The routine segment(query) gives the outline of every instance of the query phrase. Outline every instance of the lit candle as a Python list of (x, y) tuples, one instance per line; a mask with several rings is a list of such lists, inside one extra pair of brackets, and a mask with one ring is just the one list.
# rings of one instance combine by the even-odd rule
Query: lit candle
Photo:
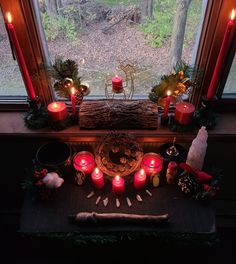
[(146, 174), (144, 170), (145, 169), (141, 169), (135, 173), (134, 178), (134, 185), (135, 189), (139, 190), (143, 188), (145, 186), (146, 180)]
[(216, 64), (212, 77), (207, 94), (207, 98), (208, 100), (212, 100), (213, 98), (217, 87), (219, 74), (227, 51), (228, 45), (229, 40), (230, 36), (234, 23), (234, 10), (233, 8), (231, 15), (231, 19), (228, 21), (224, 35), (220, 50), (216, 63)]
[(112, 190), (114, 194), (118, 195), (123, 193), (124, 191), (124, 179), (118, 175), (114, 177), (112, 181)]
[(185, 102), (181, 102), (176, 104), (175, 117), (175, 121), (182, 125), (189, 125), (192, 121), (192, 119), (195, 109), (194, 105), (190, 103)]
[(116, 92), (120, 92), (118, 91), (122, 90), (123, 86), (122, 81), (122, 77), (117, 75), (116, 74), (113, 78), (112, 76), (112, 89)]
[(14, 27), (12, 23), (12, 18), (10, 13), (8, 11), (7, 16), (7, 27), (8, 31), (12, 44), (14, 52), (16, 56), (19, 67), (21, 71), (22, 77), (24, 81), (28, 96), (31, 101), (33, 101), (37, 98), (36, 97), (33, 85), (27, 68), (23, 54), (17, 37)]
[(166, 104), (165, 102), (164, 113), (163, 117), (165, 120), (168, 116), (169, 107), (170, 103), (170, 99), (171, 91), (167, 91)]
[(95, 188), (99, 189), (103, 188), (104, 184), (104, 181), (103, 172), (97, 168), (95, 168), (91, 175), (92, 182)]
[(163, 166), (163, 159), (159, 154), (153, 153), (149, 152), (151, 153), (146, 153), (143, 157), (141, 165), (141, 168), (143, 168), (147, 176), (151, 176), (153, 173), (157, 173), (161, 171)]
[(94, 158), (93, 154), (87, 151), (80, 151), (82, 152), (78, 152), (74, 158), (73, 163), (74, 168), (78, 171), (82, 171), (86, 174), (91, 173), (93, 170), (95, 165)]
[(75, 89), (73, 86), (71, 89), (71, 100), (72, 114), (75, 115), (76, 113), (76, 100), (75, 93)]
[(47, 108), (48, 110), (48, 114), (51, 119), (53, 122), (57, 122), (64, 121), (67, 117), (67, 113), (66, 104), (63, 102), (53, 102), (49, 104)]

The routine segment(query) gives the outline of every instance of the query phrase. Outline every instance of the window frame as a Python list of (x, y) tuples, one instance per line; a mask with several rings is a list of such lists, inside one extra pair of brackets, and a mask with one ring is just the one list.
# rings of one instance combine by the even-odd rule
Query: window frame
[[(19, 41), (22, 45), (22, 49), (30, 75), (31, 76), (38, 76), (38, 78), (32, 80), (36, 92), (43, 103), (47, 104), (53, 100), (53, 93), (52, 88), (48, 80), (46, 70), (43, 66), (50, 64), (48, 55), (45, 51), (45, 44), (40, 37), (42, 30), (37, 24), (37, 20), (41, 18), (34, 13), (34, 9), (38, 4), (38, 0), (23, 1), (25, 0), (10, 0), (6, 1), (0, 0), (0, 3), (4, 14), (8, 11), (12, 12), (13, 17), (18, 17), (14, 24), (19, 37)], [(201, 85), (198, 91), (194, 90), (190, 100), (197, 108), (200, 104), (202, 95), (206, 94), (214, 69), (214, 67), (223, 37), (225, 28), (229, 17), (229, 10), (236, 7), (236, 0), (232, 1), (226, 1), (220, 0), (216, 1), (212, 0), (207, 1), (207, 5), (203, 25), (195, 61), (196, 66), (204, 71), (204, 73)], [(221, 96), (226, 79), (232, 62), (233, 52), (231, 48), (223, 67), (224, 71), (217, 91), (217, 96)], [(24, 110), (27, 105), (26, 100), (21, 106), (20, 102), (11, 102), (7, 101), (0, 105), (0, 109), (5, 109), (9, 110), (13, 109)], [(232, 98), (228, 99), (217, 100), (220, 105), (224, 104), (224, 106), (235, 105), (236, 100)], [(230, 45), (233, 46), (233, 41), (235, 41), (236, 35), (235, 24)]]

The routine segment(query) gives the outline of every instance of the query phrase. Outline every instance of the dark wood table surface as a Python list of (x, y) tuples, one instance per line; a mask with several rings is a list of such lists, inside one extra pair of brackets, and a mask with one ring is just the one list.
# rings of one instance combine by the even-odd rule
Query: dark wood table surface
[[(205, 201), (196, 201), (187, 197), (179, 190), (178, 186), (172, 186), (164, 184), (157, 188), (148, 187), (154, 196), (150, 197), (144, 190), (140, 192), (143, 202), (141, 203), (134, 198), (136, 194), (131, 184), (127, 184), (125, 193), (120, 198), (121, 205), (118, 209), (115, 204), (115, 198), (111, 191), (111, 182), (107, 181), (103, 192), (96, 192), (95, 196), (89, 199), (86, 198), (87, 194), (94, 189), (88, 181), (84, 186), (77, 186), (74, 182), (73, 177), (68, 176), (61, 187), (53, 192), (48, 200), (43, 200), (33, 199), (30, 193), (26, 193), (22, 208), (21, 223), (19, 231), (23, 233), (33, 233), (38, 232), (42, 233), (53, 232), (84, 232), (88, 233), (121, 232), (137, 231), (140, 232), (152, 231), (170, 233), (215, 234), (215, 215), (210, 203)], [(147, 223), (137, 224), (124, 223), (120, 224), (111, 223), (106, 225), (98, 224), (80, 225), (69, 220), (68, 216), (79, 212), (92, 212), (107, 213), (111, 212), (137, 214), (148, 214), (155, 215), (169, 213), (169, 223), (152, 225)], [(125, 199), (126, 195), (130, 198), (133, 206), (129, 208)], [(105, 197), (109, 197), (109, 204), (105, 208), (102, 201)], [(95, 205), (98, 194), (102, 196), (100, 203)]]

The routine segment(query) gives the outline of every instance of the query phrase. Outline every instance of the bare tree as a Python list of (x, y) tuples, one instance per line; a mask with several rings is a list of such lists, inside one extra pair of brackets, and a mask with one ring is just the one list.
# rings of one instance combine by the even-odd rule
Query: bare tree
[(47, 14), (51, 16), (52, 15), (56, 15), (58, 14), (57, 5), (57, 0), (45, 0), (45, 5)]
[(153, 0), (141, 0), (141, 1), (142, 17), (146, 17), (153, 18)]
[(175, 66), (178, 61), (181, 60), (185, 31), (186, 22), (187, 18), (187, 14), (189, 6), (191, 0), (176, 0), (176, 12), (173, 29), (171, 42), (170, 55), (170, 65), (171, 69)]

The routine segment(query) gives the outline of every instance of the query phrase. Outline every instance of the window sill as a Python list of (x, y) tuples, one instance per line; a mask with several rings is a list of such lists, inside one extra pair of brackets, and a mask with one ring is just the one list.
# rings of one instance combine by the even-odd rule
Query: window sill
[[(47, 138), (62, 139), (68, 141), (96, 141), (100, 137), (105, 135), (108, 131), (106, 130), (80, 130), (78, 125), (73, 126), (68, 128), (61, 131), (56, 131), (48, 129), (34, 130), (28, 129), (24, 124), (23, 117), (24, 113), (18, 112), (0, 112), (0, 136), (3, 137), (34, 138)], [(190, 142), (195, 136), (197, 131), (181, 133), (177, 132), (172, 132), (167, 128), (161, 126), (156, 130), (120, 130), (123, 132), (127, 132), (137, 136), (140, 142), (165, 142), (172, 141), (175, 136), (179, 142)], [(218, 116), (217, 126), (212, 130), (208, 131), (210, 141), (230, 141), (236, 138), (235, 113), (226, 113), (220, 114)]]

